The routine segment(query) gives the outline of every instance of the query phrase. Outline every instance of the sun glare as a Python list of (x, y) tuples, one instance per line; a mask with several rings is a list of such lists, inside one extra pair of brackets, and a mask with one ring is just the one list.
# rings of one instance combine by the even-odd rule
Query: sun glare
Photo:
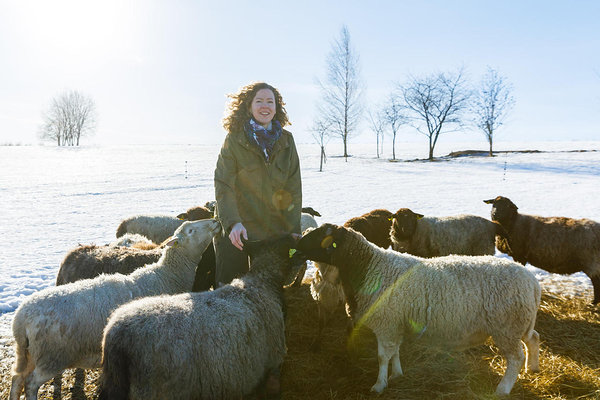
[(117, 44), (123, 31), (124, 19), (126, 14), (123, 9), (123, 2), (113, 1), (58, 0), (51, 1), (25, 1), (21, 5), (23, 27), (34, 49), (49, 57), (60, 57), (64, 60), (91, 54), (101, 56)]

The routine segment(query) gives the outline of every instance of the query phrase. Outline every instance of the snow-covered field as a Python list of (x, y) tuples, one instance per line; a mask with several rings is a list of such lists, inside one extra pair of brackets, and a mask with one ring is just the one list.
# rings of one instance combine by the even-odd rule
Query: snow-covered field
[[(0, 338), (10, 337), (10, 322), (17, 306), (31, 293), (54, 284), (59, 265), (68, 250), (80, 244), (104, 244), (114, 239), (117, 226), (123, 218), (137, 214), (175, 214), (214, 198), (213, 172), (220, 146), (181, 145), (147, 146), (141, 145), (68, 148), (44, 147), (0, 147)], [(494, 150), (541, 150), (541, 153), (503, 153), (496, 157), (463, 157), (431, 162), (402, 162), (426, 156), (426, 143), (400, 143), (396, 145), (397, 162), (389, 162), (391, 148), (387, 148), (385, 157), (377, 159), (374, 145), (350, 144), (351, 157), (345, 162), (339, 144), (328, 145), (329, 156), (323, 172), (319, 172), (319, 147), (312, 144), (299, 144), (303, 178), (304, 205), (313, 207), (323, 215), (318, 221), (342, 224), (348, 219), (376, 208), (385, 208), (394, 211), (401, 207), (408, 207), (419, 213), (441, 216), (468, 212), (489, 218), (490, 207), (481, 201), (501, 194), (510, 198), (519, 206), (521, 212), (548, 216), (557, 215), (600, 220), (600, 142), (498, 143)], [(591, 283), (583, 273), (565, 277), (553, 275), (529, 266), (546, 288), (551, 290), (554, 282), (567, 280), (574, 295), (590, 289)], [(484, 143), (439, 143), (435, 156), (441, 156), (453, 151), (485, 147)], [(594, 150), (583, 152), (572, 152), (568, 150)]]

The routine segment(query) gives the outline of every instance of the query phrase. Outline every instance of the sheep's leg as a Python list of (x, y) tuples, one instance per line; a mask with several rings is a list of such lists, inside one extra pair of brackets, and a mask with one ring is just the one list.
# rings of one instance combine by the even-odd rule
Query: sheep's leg
[(522, 345), (520, 340), (515, 340), (510, 342), (506, 341), (505, 343), (499, 343), (495, 339), (495, 341), (506, 360), (507, 364), (506, 370), (504, 375), (496, 389), (496, 395), (501, 396), (508, 395), (512, 389), (524, 364), (525, 360), (525, 356)]
[(539, 372), (539, 336), (538, 331), (532, 330), (528, 338), (526, 336), (523, 340), (527, 348), (527, 365), (528, 371), (533, 372)]
[(596, 275), (594, 276), (590, 276), (590, 278), (592, 282), (594, 294), (593, 304), (597, 304), (600, 303), (600, 275)]
[(399, 376), (403, 375), (403, 373), (399, 357), (399, 350), (401, 343), (400, 341), (395, 347), (395, 351), (392, 358), (392, 372), (390, 378), (391, 379), (393, 379)]
[(307, 264), (305, 261), (304, 264), (300, 269), (297, 274), (294, 280), (289, 286), (290, 287), (300, 287), (302, 283), (307, 268)]
[(22, 374), (15, 374), (12, 378), (11, 388), (10, 391), (9, 400), (18, 400), (22, 391), (24, 387), (24, 378)]
[(28, 376), (25, 380), (25, 394), (26, 400), (37, 400), (38, 391), (42, 384), (54, 377), (54, 374), (44, 371), (39, 368), (35, 368), (32, 374)]
[(377, 339), (378, 343), (378, 353), (379, 369), (378, 378), (375, 384), (374, 384), (370, 390), (375, 392), (380, 393), (387, 387), (388, 377), (388, 365), (390, 360), (394, 355), (397, 348), (396, 343), (392, 341), (382, 339), (378, 337)]
[(9, 400), (18, 400), (22, 391), (23, 391), (25, 385), (25, 381), (35, 368), (29, 353), (24, 347), (17, 344), (16, 349), (16, 360), (14, 369), (15, 373), (12, 378), (10, 394)]

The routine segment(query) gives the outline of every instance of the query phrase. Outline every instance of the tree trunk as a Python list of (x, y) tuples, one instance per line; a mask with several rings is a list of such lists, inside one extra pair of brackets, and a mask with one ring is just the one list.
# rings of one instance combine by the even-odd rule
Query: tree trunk
[(433, 160), (433, 150), (432, 139), (430, 135), (429, 137), (429, 153), (428, 160), (431, 161)]
[(325, 152), (324, 153), (324, 148), (325, 147), (321, 146), (320, 163), (320, 167), (319, 172), (322, 172), (323, 170), (323, 164)]
[(347, 150), (347, 134), (344, 134), (343, 138), (344, 152), (345, 161), (347, 162), (348, 155)]

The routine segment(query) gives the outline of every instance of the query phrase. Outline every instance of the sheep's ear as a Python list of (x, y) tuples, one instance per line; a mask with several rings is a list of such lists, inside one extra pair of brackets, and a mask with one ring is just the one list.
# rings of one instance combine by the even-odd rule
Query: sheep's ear
[(415, 213), (417, 219), (421, 219), (425, 216), (423, 214), (419, 214)]
[(178, 215), (177, 214), (177, 218), (180, 220), (186, 220), (187, 218), (187, 213), (182, 213)]
[(164, 244), (168, 247), (175, 246), (173, 245), (177, 244), (177, 239), (178, 238), (174, 237), (172, 238), (167, 242)]
[(483, 200), (484, 203), (489, 204), (493, 204), (495, 199), (490, 199), (486, 200)]

